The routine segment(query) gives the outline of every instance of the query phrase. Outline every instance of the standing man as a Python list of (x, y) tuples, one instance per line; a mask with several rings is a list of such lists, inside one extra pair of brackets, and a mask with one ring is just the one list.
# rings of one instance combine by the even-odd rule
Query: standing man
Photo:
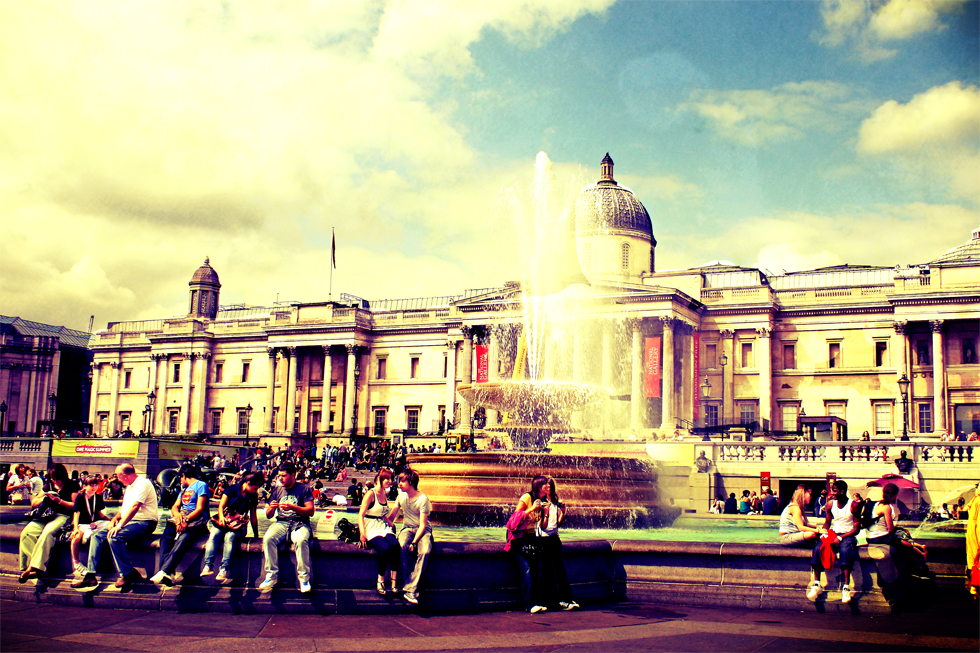
[(116, 468), (116, 478), (126, 487), (120, 510), (112, 519), (107, 528), (97, 531), (91, 536), (86, 574), (71, 584), (71, 588), (81, 591), (91, 591), (98, 587), (96, 571), (104, 546), (108, 544), (117, 570), (120, 575), (114, 586), (122, 591), (127, 589), (135, 582), (144, 581), (143, 576), (132, 566), (127, 549), (128, 545), (151, 535), (156, 528), (159, 516), (155, 490), (149, 479), (138, 475), (132, 463), (123, 463)]
[[(399, 474), (397, 502), (389, 520), (392, 524), (400, 510), (404, 513), (402, 530), (398, 533), (398, 540), (401, 550), (402, 563), (401, 567), (406, 578), (403, 588), (403, 599), (409, 603), (418, 605), (418, 585), (433, 547), (432, 529), (429, 520), (432, 505), (426, 495), (418, 491), (419, 475), (411, 469), (406, 469)], [(413, 568), (411, 564), (412, 555), (417, 557)]]
[[(856, 536), (861, 527), (859, 517), (863, 500), (859, 494), (855, 494), (853, 499), (848, 499), (846, 482), (842, 480), (835, 480), (832, 486), (834, 493), (827, 505), (826, 515), (824, 527), (836, 535), (836, 542), (831, 538), (832, 551), (839, 551), (839, 565), (843, 576), (842, 603), (847, 604), (851, 599), (850, 585), (852, 567), (858, 556)], [(824, 567), (821, 561), (821, 551), (826, 544), (821, 544), (814, 548), (810, 563), (818, 577)], [(814, 602), (819, 594), (819, 584), (816, 591), (808, 591), (807, 597)]]
[(296, 557), (296, 571), (300, 592), (307, 593), (311, 592), (309, 542), (312, 537), (310, 518), (315, 512), (314, 498), (308, 485), (296, 483), (296, 468), (292, 462), (284, 462), (279, 467), (278, 478), (279, 484), (273, 487), (266, 511), (267, 520), (276, 517), (276, 522), (270, 525), (263, 539), (263, 546), (266, 577), (258, 589), (264, 593), (270, 592), (278, 581), (278, 545), (286, 540), (292, 542), (295, 547)]
[(199, 480), (196, 466), (186, 463), (180, 470), (180, 483), (183, 489), (171, 509), (172, 518), (167, 524), (160, 540), (162, 561), (160, 570), (150, 579), (154, 584), (171, 586), (175, 583), (172, 577), (186, 550), (198, 536), (205, 532), (209, 516), (209, 489), (206, 483)]

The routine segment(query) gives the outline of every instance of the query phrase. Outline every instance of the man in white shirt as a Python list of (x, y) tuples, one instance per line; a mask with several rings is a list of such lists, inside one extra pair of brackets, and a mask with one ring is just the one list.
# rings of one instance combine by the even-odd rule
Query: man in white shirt
[[(433, 547), (432, 531), (429, 516), (431, 512), (431, 504), (426, 495), (418, 491), (419, 475), (408, 467), (399, 476), (398, 486), (399, 490), (396, 506), (390, 516), (389, 521), (393, 523), (399, 512), (403, 512), (403, 526), (398, 536), (402, 559), (402, 573), (406, 581), (403, 586), (403, 599), (412, 604), (418, 604), (418, 585)], [(417, 557), (412, 565), (412, 556)]]
[(81, 591), (91, 591), (98, 587), (99, 583), (96, 577), (96, 568), (104, 547), (107, 543), (120, 576), (114, 586), (122, 591), (129, 588), (133, 583), (143, 581), (143, 576), (132, 566), (127, 548), (130, 544), (151, 535), (155, 531), (159, 516), (155, 489), (149, 479), (138, 475), (133, 464), (125, 463), (116, 467), (116, 476), (126, 487), (121, 508), (107, 528), (100, 529), (93, 534), (90, 541), (87, 570), (83, 576), (71, 584), (71, 588)]

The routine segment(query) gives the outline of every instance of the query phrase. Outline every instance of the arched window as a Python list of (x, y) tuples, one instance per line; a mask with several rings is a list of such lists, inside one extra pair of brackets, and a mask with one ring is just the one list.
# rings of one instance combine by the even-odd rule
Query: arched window
[(593, 267), (593, 246), (590, 242), (584, 245), (583, 251), (584, 267), (586, 271), (591, 271)]
[(626, 270), (630, 270), (630, 245), (627, 243), (623, 243), (621, 249), (621, 260), (622, 269)]

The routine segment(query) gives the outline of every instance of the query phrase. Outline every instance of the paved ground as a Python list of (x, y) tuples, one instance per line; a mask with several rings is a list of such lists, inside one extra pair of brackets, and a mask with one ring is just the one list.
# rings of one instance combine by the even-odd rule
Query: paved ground
[(0, 600), (0, 648), (4, 653), (18, 651), (135, 651), (159, 653), (208, 651), (269, 652), (444, 650), (509, 651), (860, 651), (980, 651), (980, 614), (975, 603), (939, 604), (924, 612), (882, 617), (633, 604), (589, 608), (578, 612), (531, 615), (519, 612), (447, 616), (402, 615), (386, 616), (233, 615), (83, 608)]

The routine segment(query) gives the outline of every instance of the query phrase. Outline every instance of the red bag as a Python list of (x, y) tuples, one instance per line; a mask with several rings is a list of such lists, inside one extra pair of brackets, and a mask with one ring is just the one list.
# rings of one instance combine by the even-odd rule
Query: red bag
[(821, 536), (822, 544), (821, 542), (820, 559), (822, 564), (826, 570), (832, 569), (834, 564), (835, 554), (832, 545), (839, 541), (837, 534), (831, 529), (827, 533)]

